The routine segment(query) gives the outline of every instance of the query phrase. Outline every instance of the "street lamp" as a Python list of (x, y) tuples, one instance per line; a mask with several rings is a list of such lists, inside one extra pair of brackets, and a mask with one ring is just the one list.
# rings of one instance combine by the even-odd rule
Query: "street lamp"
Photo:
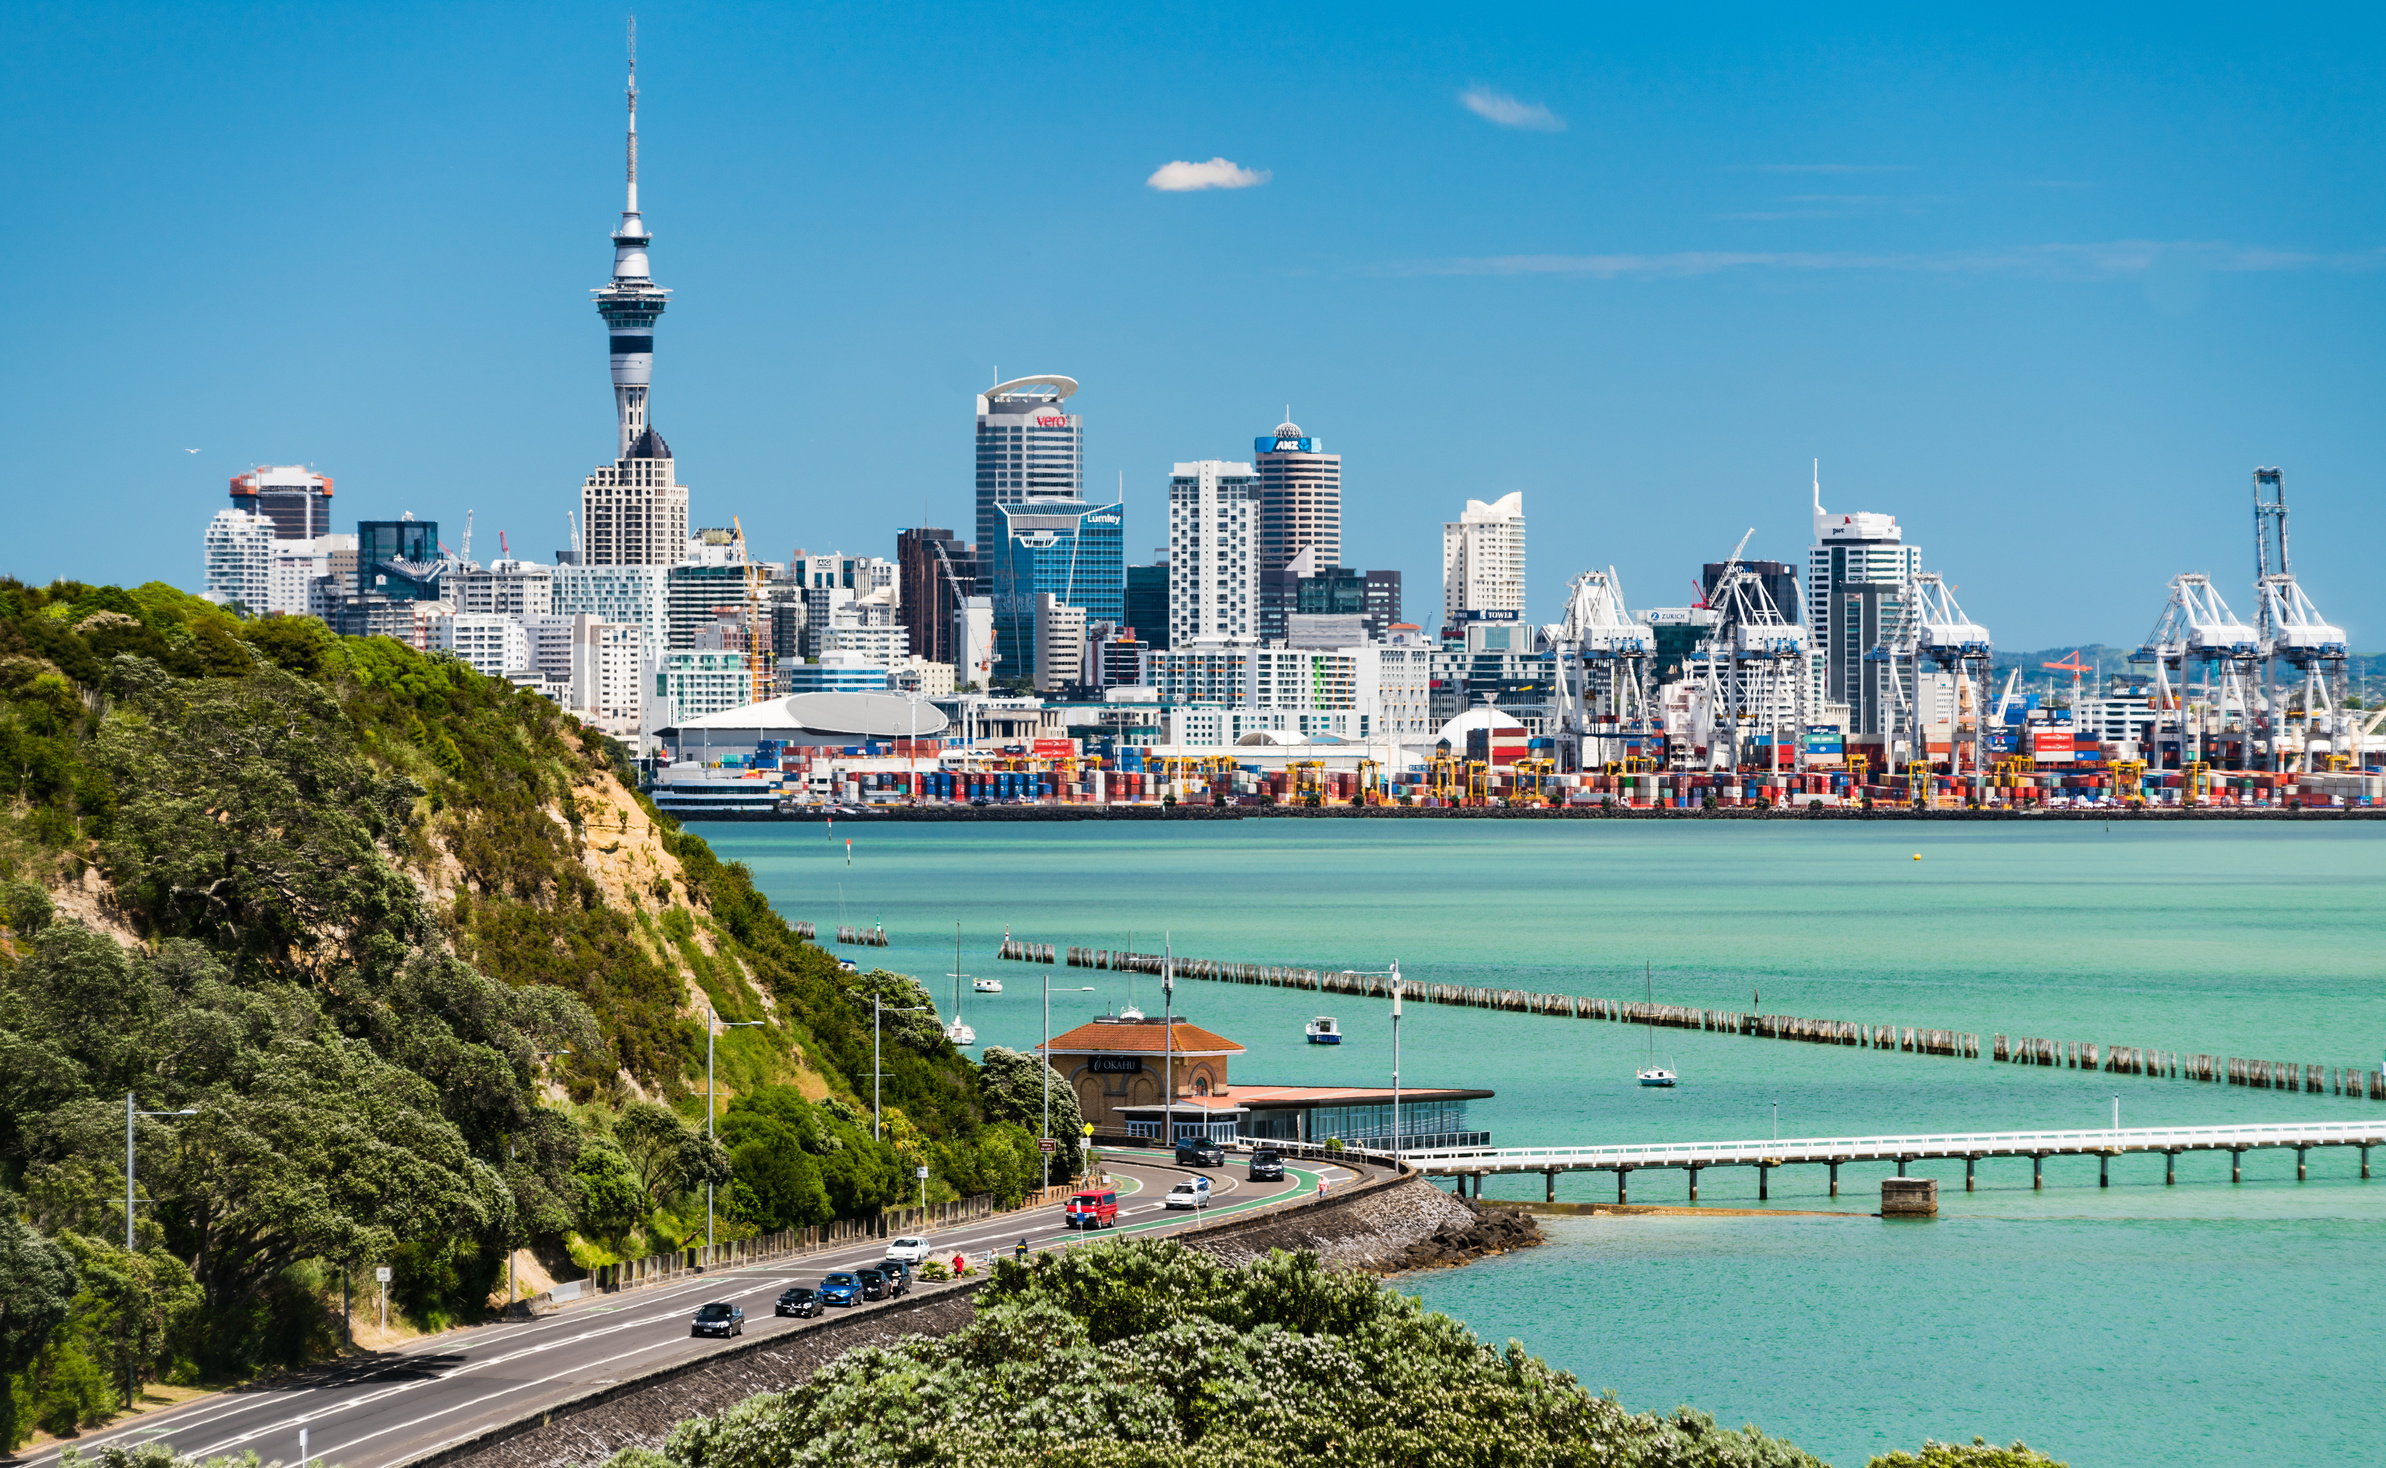
[[(709, 1145), (714, 1140), (714, 1048), (715, 1028), (760, 1027), (763, 1021), (735, 1022), (721, 1021), (708, 1005), (707, 1048), (707, 1140)], [(711, 1159), (707, 1157), (707, 1206), (706, 1263), (711, 1264), (714, 1242), (714, 1185), (709, 1169)]]
[(881, 1110), (880, 1087), (882, 1078), (880, 1026), (882, 1012), (906, 1013), (913, 1012), (932, 1012), (932, 1006), (910, 1006), (887, 1011), (883, 1009), (882, 996), (874, 991), (872, 995), (873, 1011), (873, 1141), (881, 1139)]
[[(133, 1093), (126, 1093), (126, 1186), (125, 1249), (128, 1257), (135, 1251), (135, 1212), (136, 1204), (135, 1181), (136, 1159), (134, 1130), (136, 1117), (188, 1116), (198, 1114), (196, 1108), (170, 1111), (138, 1111)], [(128, 1342), (126, 1370), (125, 1407), (129, 1410), (134, 1404), (136, 1367)]]
[(1364, 976), (1388, 976), (1391, 999), (1391, 1013), (1393, 1048), (1392, 1077), (1392, 1142), (1396, 1165), (1404, 1149), (1404, 1133), (1402, 1125), (1401, 1108), (1399, 1023), (1402, 1015), (1402, 983), (1399, 966), (1396, 960), (1385, 970), (1350, 972)]
[[(1048, 972), (1044, 977), (1044, 1046), (1040, 1053), (1042, 1077), (1042, 1123), (1039, 1135), (1039, 1150), (1042, 1161), (1043, 1187), (1050, 1189), (1050, 1161), (1054, 1151), (1050, 1146), (1050, 1080), (1052, 1072), (1049, 1050), (1051, 1039), (1050, 999), (1053, 991)], [(1060, 992), (1093, 992), (1093, 986), (1063, 988)]]
[[(518, 1290), (513, 1241), (510, 1237), (507, 1263), (508, 1303), (509, 1307), (518, 1296)], [(555, 1056), (572, 1054), (569, 1048), (547, 1051), (533, 1051), (534, 1066), (538, 1061)], [(515, 1159), (516, 1154), (514, 1142), (508, 1137), (508, 1153), (509, 1163)], [(386, 1328), (386, 1310), (384, 1305), (383, 1327)]]

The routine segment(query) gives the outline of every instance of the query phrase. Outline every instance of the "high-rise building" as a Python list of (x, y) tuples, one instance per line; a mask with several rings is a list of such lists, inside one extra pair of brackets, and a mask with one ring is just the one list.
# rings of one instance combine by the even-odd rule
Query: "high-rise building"
[(1001, 508), (1029, 499), (1080, 500), (1083, 496), (1083, 417), (1066, 412), (1061, 405), (1079, 389), (1076, 380), (1065, 376), (1049, 375), (1010, 379), (987, 389), (976, 398), (976, 540), (982, 558), (991, 559), (1002, 544)]
[(1166, 548), (1160, 548), (1152, 564), (1127, 566), (1125, 576), (1124, 625), (1133, 630), (1141, 642), (1154, 649), (1165, 649), (1170, 645), (1169, 554)]
[(1849, 734), (1857, 739), (1884, 739), (1896, 718), (1900, 683), (1910, 686), (1911, 669), (1899, 661), (1866, 661), (1869, 650), (1894, 640), (1909, 606), (1913, 579), (1920, 569), (1921, 550), (1904, 543), (1894, 516), (1873, 512), (1832, 515), (1823, 509), (1817, 472), (1813, 499), (1814, 542), (1807, 555), (1805, 597), (1813, 674), (1810, 695), (1815, 705), (1842, 704), (1849, 708)]
[(723, 609), (743, 610), (748, 597), (748, 567), (732, 563), (683, 562), (666, 570), (666, 597), (668, 617), (667, 648), (674, 651), (694, 648), (697, 631), (714, 621)]
[(533, 562), (507, 559), (452, 575), (450, 590), (462, 611), (470, 613), (490, 613), (521, 618), (548, 615), (553, 609), (553, 568)]
[(593, 718), (608, 734), (629, 735), (638, 733), (644, 698), (644, 671), (652, 659), (646, 628), (634, 623), (607, 622), (591, 615), (574, 616), (571, 637), (571, 707)]
[(1491, 503), (1469, 499), (1459, 522), (1445, 522), (1443, 540), (1444, 624), (1460, 624), (1467, 612), (1500, 611), (1523, 615), (1526, 596), (1525, 521), (1520, 490)]
[(403, 518), (392, 521), (358, 521), (356, 593), (363, 596), (381, 595), (399, 601), (436, 601), (442, 599), (447, 560), (438, 540), (438, 522)]
[(1034, 685), (1037, 693), (1052, 693), (1082, 681), (1088, 619), (1085, 608), (1065, 604), (1052, 594), (1044, 593), (1036, 597), (1034, 636)]
[(901, 599), (899, 618), (908, 631), (910, 655), (941, 663), (953, 663), (952, 646), (953, 613), (960, 600), (978, 593), (979, 564), (974, 548), (946, 529), (916, 528), (899, 530), (897, 562)]
[[(649, 394), (652, 374), (654, 326), (666, 307), (669, 290), (655, 285), (650, 276), (650, 235), (642, 220), (638, 195), (635, 54), (632, 50), (626, 94), (628, 117), (626, 137), (626, 201), (619, 227), (613, 233), (615, 260), (611, 280), (594, 292), (597, 308), (607, 327), (617, 420), (617, 459), (626, 460), (649, 430)], [(658, 564), (626, 561), (611, 564)]]
[(1362, 619), (1368, 637), (1380, 637), (1393, 624), (1400, 621), (1401, 573), (1395, 570), (1365, 571), (1320, 562), (1315, 548), (1305, 548), (1281, 567), (1261, 569), (1260, 636), (1270, 642), (1286, 639), (1291, 616), (1348, 616)]
[(1284, 566), (1303, 551), (1314, 551), (1317, 566), (1334, 566), (1341, 558), (1340, 457), (1322, 451), (1322, 441), (1304, 435), (1288, 418), (1269, 435), (1255, 439), (1255, 459), (1260, 485), (1259, 562), (1262, 572)]
[(225, 604), (236, 604), (255, 614), (268, 609), (275, 525), (270, 518), (237, 509), (219, 510), (206, 527), (203, 536), (203, 582), (206, 598)]
[(1123, 504), (1092, 504), (1083, 500), (1036, 497), (997, 508), (1001, 528), (990, 563), (981, 568), (981, 583), (992, 590), (999, 678), (1029, 678), (1036, 664), (1035, 637), (1037, 597), (1049, 594), (1064, 605), (1082, 608), (1088, 618), (1117, 622), (1123, 618)]
[(525, 622), (520, 617), (473, 611), (440, 614), (431, 620), (430, 648), (451, 653), (487, 677), (500, 677), (532, 670), (536, 665)]
[(1261, 492), (1257, 475), (1251, 464), (1206, 460), (1175, 463), (1170, 483), (1169, 634), (1171, 648), (1182, 649), (1195, 639), (1238, 638), (1256, 641), (1259, 630), (1259, 583), (1258, 536)]
[(234, 509), (266, 517), (274, 525), (274, 539), (306, 542), (329, 533), (333, 481), (329, 476), (316, 474), (303, 466), (259, 466), (230, 480), (230, 502)]
[[(1737, 563), (1741, 569), (1754, 575), (1784, 621), (1804, 625), (1798, 568), (1787, 563), (1767, 560), (1744, 560)], [(1705, 563), (1702, 568), (1702, 585), (1706, 600), (1712, 604), (1716, 588), (1728, 563)]]

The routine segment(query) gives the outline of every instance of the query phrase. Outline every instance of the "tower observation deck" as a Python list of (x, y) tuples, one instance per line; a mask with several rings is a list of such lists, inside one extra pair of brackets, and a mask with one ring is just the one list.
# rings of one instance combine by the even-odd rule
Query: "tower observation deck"
[(648, 251), (652, 239), (640, 214), (638, 194), (638, 140), (636, 124), (635, 25), (630, 30), (625, 206), (619, 227), (612, 234), (616, 257), (610, 282), (594, 291), (597, 309), (608, 327), (612, 381), (618, 416), (618, 458), (628, 459), (632, 447), (649, 428), (648, 403), (653, 361), (653, 326), (666, 307), (669, 291), (651, 281)]

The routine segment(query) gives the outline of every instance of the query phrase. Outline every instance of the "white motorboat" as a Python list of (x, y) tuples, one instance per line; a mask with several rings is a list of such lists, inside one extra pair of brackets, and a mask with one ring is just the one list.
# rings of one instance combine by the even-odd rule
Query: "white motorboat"
[(1307, 1043), (1319, 1045), (1338, 1045), (1342, 1038), (1336, 1019), (1330, 1016), (1316, 1016), (1304, 1027)]
[(1644, 969), (1645, 992), (1651, 1009), (1647, 1010), (1648, 1060), (1646, 1065), (1635, 1072), (1638, 1084), (1644, 1087), (1671, 1088), (1678, 1084), (1678, 1077), (1674, 1069), (1656, 1065), (1653, 1055), (1653, 969)]
[(998, 994), (1003, 992), (1003, 985), (1001, 980), (997, 978), (977, 978), (972, 981), (972, 988), (974, 992), (986, 994)]

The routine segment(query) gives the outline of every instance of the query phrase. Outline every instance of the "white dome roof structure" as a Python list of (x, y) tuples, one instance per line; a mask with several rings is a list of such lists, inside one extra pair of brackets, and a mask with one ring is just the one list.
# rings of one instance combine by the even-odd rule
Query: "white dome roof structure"
[(1447, 741), (1453, 750), (1464, 752), (1468, 732), (1475, 729), (1520, 729), (1524, 727), (1520, 721), (1489, 704), (1469, 709), (1445, 723), (1435, 737), (1435, 742)]

